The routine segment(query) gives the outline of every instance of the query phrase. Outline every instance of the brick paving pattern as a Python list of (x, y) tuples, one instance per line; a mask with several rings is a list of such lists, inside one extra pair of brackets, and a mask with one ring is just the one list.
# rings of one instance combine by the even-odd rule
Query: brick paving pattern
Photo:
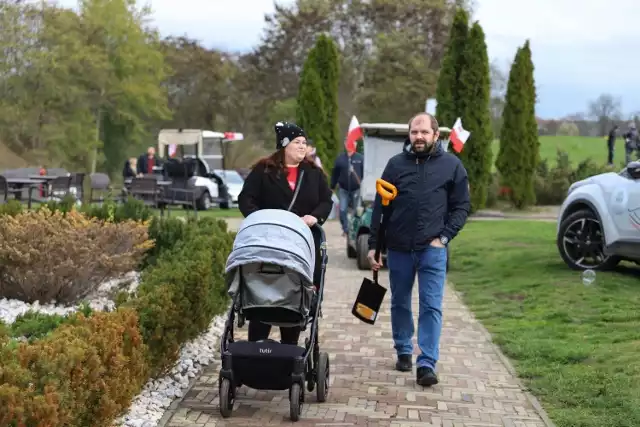
[[(373, 327), (352, 318), (350, 310), (363, 276), (370, 273), (357, 270), (354, 260), (347, 259), (338, 223), (332, 222), (325, 226), (329, 243), (329, 262), (320, 331), (321, 350), (330, 353), (331, 371), (330, 392), (326, 403), (316, 403), (315, 391), (308, 394), (298, 426), (394, 426), (413, 427), (423, 426), (460, 427), (542, 427), (550, 425), (545, 414), (523, 389), (489, 339), (486, 332), (473, 317), (450, 287), (445, 291), (444, 324), (441, 343), (441, 359), (438, 365), (440, 384), (431, 388), (423, 388), (415, 384), (415, 367), (413, 373), (401, 373), (394, 370), (395, 357), (390, 326), (388, 294), (379, 319)], [(195, 382), (182, 401), (175, 403), (162, 420), (166, 427), (191, 426), (195, 427), (234, 426), (242, 427), (290, 424), (288, 392), (257, 391), (243, 387), (239, 389), (232, 417), (224, 420), (219, 414), (217, 381), (219, 366), (217, 362), (209, 366)], [(383, 272), (380, 279), (386, 287), (389, 276)], [(414, 294), (414, 316), (417, 316), (417, 290)], [(245, 327), (238, 331), (244, 338), (246, 331)], [(271, 337), (277, 338), (277, 327)]]

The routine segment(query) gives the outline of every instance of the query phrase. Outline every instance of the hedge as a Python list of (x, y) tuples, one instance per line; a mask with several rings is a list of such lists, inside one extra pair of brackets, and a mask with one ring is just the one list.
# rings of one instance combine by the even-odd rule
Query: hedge
[[(27, 315), (10, 327), (0, 326), (0, 426), (59, 427), (111, 426), (116, 418), (128, 409), (133, 399), (149, 379), (165, 372), (176, 362), (181, 345), (205, 331), (214, 317), (224, 312), (228, 304), (224, 274), (226, 258), (234, 239), (223, 220), (203, 219), (184, 222), (178, 219), (160, 219), (150, 215), (149, 210), (130, 200), (121, 208), (108, 204), (102, 207), (81, 208), (87, 215), (108, 222), (120, 222), (129, 219), (142, 220), (148, 223), (149, 238), (156, 242), (142, 263), (141, 282), (134, 296), (122, 294), (116, 310), (109, 312), (93, 312), (85, 310), (66, 317), (39, 321), (36, 314)], [(15, 203), (0, 207), (0, 214), (18, 215), (21, 209)], [(33, 339), (20, 342), (14, 340), (17, 327)], [(46, 208), (69, 212), (74, 208), (60, 204)]]

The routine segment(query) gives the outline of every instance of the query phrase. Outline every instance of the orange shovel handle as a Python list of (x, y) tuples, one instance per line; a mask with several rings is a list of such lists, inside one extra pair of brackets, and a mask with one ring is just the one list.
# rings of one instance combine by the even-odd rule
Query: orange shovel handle
[(376, 179), (376, 189), (377, 193), (381, 196), (382, 206), (388, 206), (390, 202), (396, 198), (398, 192), (396, 187), (390, 183), (382, 179)]

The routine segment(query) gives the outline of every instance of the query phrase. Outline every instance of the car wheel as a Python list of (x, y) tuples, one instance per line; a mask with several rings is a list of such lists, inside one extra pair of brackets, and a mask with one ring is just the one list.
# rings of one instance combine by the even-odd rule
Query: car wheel
[(368, 253), (368, 241), (369, 235), (365, 233), (366, 234), (360, 234), (357, 239), (356, 256), (357, 254), (357, 265), (360, 270), (367, 270), (371, 268), (371, 266), (367, 257)]
[(606, 255), (604, 251), (605, 241), (605, 237), (600, 222), (594, 212), (588, 209), (584, 209), (573, 213), (562, 221), (560, 227), (557, 237), (557, 247), (564, 262), (571, 268), (577, 270), (584, 270), (588, 269), (599, 270), (608, 270), (614, 268), (621, 261), (618, 257)]
[(227, 200), (221, 203), (220, 204), (220, 208), (223, 209), (230, 209), (230, 208), (232, 205), (232, 200), (230, 196)]
[(210, 209), (212, 205), (211, 197), (208, 191), (204, 191), (201, 196), (197, 201), (197, 209), (199, 210), (203, 210), (205, 211)]

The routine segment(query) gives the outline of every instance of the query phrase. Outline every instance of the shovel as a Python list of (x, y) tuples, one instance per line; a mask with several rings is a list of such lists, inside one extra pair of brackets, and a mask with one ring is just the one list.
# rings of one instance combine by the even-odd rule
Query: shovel
[[(373, 271), (373, 280), (364, 278), (352, 309), (352, 314), (357, 318), (366, 323), (373, 325), (375, 322), (386, 293), (387, 289), (378, 283), (378, 271)], [(380, 195), (383, 208), (380, 223), (378, 229), (375, 252), (375, 259), (379, 260), (387, 222), (387, 216), (385, 213), (390, 203), (397, 195), (397, 190), (395, 186), (381, 179), (376, 179), (376, 191)]]

